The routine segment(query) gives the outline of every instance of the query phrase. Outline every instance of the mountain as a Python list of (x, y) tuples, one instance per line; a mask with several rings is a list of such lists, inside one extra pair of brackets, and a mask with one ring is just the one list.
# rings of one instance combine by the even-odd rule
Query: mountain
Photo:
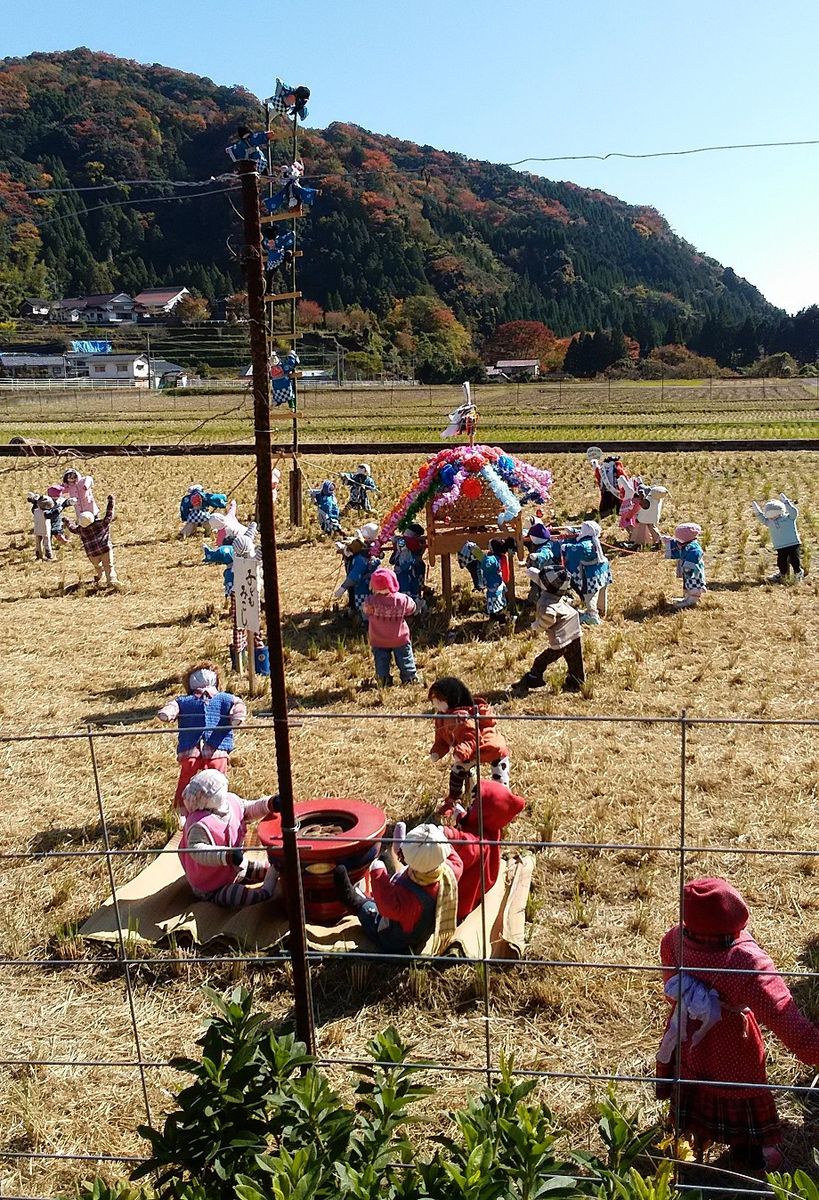
[[(542, 320), (559, 336), (597, 327), (619, 327), (644, 346), (684, 340), (705, 326), (776, 320), (781, 316), (755, 287), (678, 237), (658, 212), (605, 194), (341, 124), (323, 130), (307, 127), (300, 139), (300, 154), (321, 193), (309, 219), (301, 222), (300, 286), (305, 296), (331, 311), (358, 305), (383, 320), (398, 300), (418, 294), (440, 299), (472, 335), (485, 336), (504, 321)], [(241, 287), (240, 223), (225, 195), (194, 196), (222, 186), (204, 183), (184, 199), (166, 181), (205, 181), (230, 169), (224, 150), (240, 122), (259, 127), (259, 101), (242, 87), (221, 87), (206, 78), (81, 49), (4, 59), (0, 65), (0, 316), (13, 313), (22, 295), (140, 290), (161, 284), (187, 285), (211, 299)], [(282, 121), (280, 155), (281, 162), (289, 156), (288, 127)]]

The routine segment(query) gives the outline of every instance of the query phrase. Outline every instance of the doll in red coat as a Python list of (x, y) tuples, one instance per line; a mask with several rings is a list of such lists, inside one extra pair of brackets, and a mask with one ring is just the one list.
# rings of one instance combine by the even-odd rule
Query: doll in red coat
[(674, 1079), (678, 1045), (680, 1049), (679, 1077), (690, 1082), (657, 1085), (659, 1099), (671, 1097), (671, 1119), (678, 1113), (678, 1132), (691, 1138), (699, 1156), (713, 1143), (729, 1146), (734, 1156), (749, 1168), (775, 1170), (781, 1165), (781, 1128), (772, 1092), (766, 1086), (765, 1049), (759, 1025), (765, 1025), (803, 1064), (819, 1064), (819, 1028), (801, 1014), (788, 987), (770, 959), (746, 930), (750, 913), (741, 895), (724, 879), (704, 877), (690, 881), (684, 888), (683, 923), (668, 930), (660, 945), (666, 996), (673, 1009), (657, 1057), (657, 1076)]
[(526, 801), (499, 782), (492, 780), (481, 783), (479, 800), (476, 796), (466, 813), (458, 819), (455, 826), (444, 826), (444, 832), (464, 866), (458, 885), (458, 907), (457, 918), (459, 923), (481, 903), (482, 876), (483, 869), (483, 887), (487, 893), (497, 880), (500, 871), (502, 836), (504, 830), (524, 809)]

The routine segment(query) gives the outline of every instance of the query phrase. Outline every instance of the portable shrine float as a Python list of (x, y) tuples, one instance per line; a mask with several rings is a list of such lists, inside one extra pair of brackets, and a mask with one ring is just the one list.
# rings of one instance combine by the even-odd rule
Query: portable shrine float
[[(440, 557), (442, 585), (447, 621), (452, 615), (451, 556), (470, 540), (486, 551), (492, 538), (514, 537), (518, 559), (523, 560), (522, 507), (527, 502), (542, 504), (550, 500), (552, 473), (525, 462), (499, 448), (482, 445), (460, 445), (442, 450), (433, 455), (420, 467), (416, 478), (384, 520), (375, 547), (375, 553), (397, 533), (401, 533), (425, 510), (429, 560), (432, 567)], [(510, 583), (514, 584), (514, 554), (510, 554)]]

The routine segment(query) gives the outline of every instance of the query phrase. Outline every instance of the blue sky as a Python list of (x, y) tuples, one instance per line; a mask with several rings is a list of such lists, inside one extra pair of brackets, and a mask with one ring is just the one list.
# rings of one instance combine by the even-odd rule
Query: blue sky
[[(819, 38), (819, 6), (803, 0), (689, 0), (685, 3), (638, 0), (505, 0), (302, 0), (298, 5), (256, 0), (149, 0), (85, 11), (59, 0), (17, 7), (12, 28), (3, 28), (2, 51), (10, 56), (82, 46), (210, 76), (220, 84), (242, 83), (260, 96), (269, 94), (276, 76), (312, 87), (309, 123), (322, 126), (337, 120), (495, 162), (538, 156), (642, 152), (720, 144), (819, 138), (814, 58)], [(658, 160), (556, 163), (531, 169), (659, 208), (680, 236), (755, 283), (771, 301), (793, 312), (819, 299), (819, 145), (786, 149), (746, 150)]]

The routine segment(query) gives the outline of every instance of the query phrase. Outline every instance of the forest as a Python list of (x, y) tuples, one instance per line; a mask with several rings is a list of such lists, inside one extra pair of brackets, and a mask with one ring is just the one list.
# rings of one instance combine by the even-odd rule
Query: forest
[[(421, 376), (445, 379), (490, 360), (486, 347), (504, 348), (498, 330), (524, 321), (546, 328), (552, 343), (541, 358), (543, 369), (557, 369), (566, 354), (575, 374), (592, 374), (620, 361), (642, 362), (660, 347), (681, 346), (723, 368), (740, 369), (774, 353), (788, 354), (798, 366), (819, 357), (819, 309), (791, 318), (770, 304), (753, 285), (680, 238), (654, 208), (628, 205), (610, 195), (338, 123), (323, 130), (305, 127), (299, 144), (309, 185), (322, 189), (309, 219), (300, 223), (300, 290), (326, 327), (354, 333), (360, 353), (383, 366), (411, 362)], [(231, 169), (224, 150), (240, 124), (260, 127), (261, 104), (250, 92), (156, 64), (144, 65), (84, 49), (0, 61), (0, 320), (13, 320), (24, 300), (182, 284), (210, 303), (242, 291), (239, 220), (218, 177)], [(285, 162), (290, 154), (290, 125), (279, 117), (273, 163)]]

